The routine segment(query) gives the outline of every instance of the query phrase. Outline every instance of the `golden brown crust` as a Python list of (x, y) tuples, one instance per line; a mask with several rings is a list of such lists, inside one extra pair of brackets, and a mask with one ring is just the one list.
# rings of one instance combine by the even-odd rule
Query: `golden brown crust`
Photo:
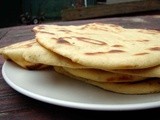
[(117, 25), (97, 23), (90, 23), (90, 24), (75, 26), (69, 26), (47, 25), (43, 25), (43, 29), (39, 29), (38, 26), (33, 29), (36, 31), (36, 37), (38, 42), (46, 48), (61, 55), (70, 59), (75, 62), (83, 65), (88, 67), (106, 70), (117, 69), (144, 69), (150, 67), (156, 66), (160, 64), (160, 40), (156, 38), (160, 38), (160, 32), (155, 30), (133, 29), (127, 29)]

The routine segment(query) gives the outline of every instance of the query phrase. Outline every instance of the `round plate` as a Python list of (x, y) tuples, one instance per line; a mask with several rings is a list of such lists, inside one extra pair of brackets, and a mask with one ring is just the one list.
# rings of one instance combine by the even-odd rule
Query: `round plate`
[(54, 71), (44, 70), (45, 71), (39, 70), (27, 70), (22, 68), (18, 66), (12, 62), (6, 61), (3, 66), (2, 69), (2, 73), (5, 80), (12, 88), (21, 93), (32, 98), (48, 103), (62, 106), (81, 109), (94, 110), (135, 110), (142, 109), (159, 107), (160, 105), (160, 93), (155, 94), (139, 95), (129, 95), (119, 94), (107, 91), (80, 81), (73, 79), (63, 75), (59, 74)]

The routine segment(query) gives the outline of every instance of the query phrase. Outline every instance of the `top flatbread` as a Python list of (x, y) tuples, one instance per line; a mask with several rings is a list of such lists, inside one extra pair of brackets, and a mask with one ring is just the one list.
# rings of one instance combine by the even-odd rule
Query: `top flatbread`
[(36, 37), (38, 42), (46, 48), (63, 56), (68, 58), (77, 63), (93, 68), (102, 69), (106, 70), (107, 69), (141, 69), (155, 66), (160, 65), (160, 32), (155, 30), (133, 29), (126, 29), (119, 26), (110, 24), (93, 23), (85, 25), (77, 26), (67, 26), (47, 25), (43, 25), (35, 27), (33, 31), (36, 31)]

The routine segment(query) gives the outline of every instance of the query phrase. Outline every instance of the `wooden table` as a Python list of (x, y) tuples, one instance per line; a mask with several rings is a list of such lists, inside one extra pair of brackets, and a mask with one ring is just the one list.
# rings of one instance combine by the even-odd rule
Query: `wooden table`
[[(145, 110), (129, 111), (115, 111), (117, 112), (109, 111), (98, 111), (86, 110), (76, 109), (59, 106), (49, 104), (32, 99), (21, 94), (12, 89), (4, 80), (2, 76), (1, 71), (0, 74), (0, 120), (49, 120), (54, 119), (58, 120), (83, 119), (104, 119), (110, 117), (114, 118), (118, 116), (116, 114), (120, 113), (120, 115), (124, 115), (125, 116), (130, 113), (130, 114), (135, 115), (139, 113), (141, 114), (145, 112), (145, 115), (147, 113), (151, 114), (160, 112), (160, 108), (149, 109)], [(92, 22), (96, 22), (113, 23), (121, 25), (127, 28), (136, 28), (155, 29), (160, 30), (160, 12), (153, 12), (145, 14), (129, 16), (107, 18), (87, 20), (75, 21), (64, 22), (60, 22), (48, 23), (51, 24), (82, 24)], [(16, 42), (23, 41), (25, 40), (34, 38), (34, 33), (31, 31), (34, 26), (35, 25), (29, 25), (27, 26), (20, 26), (0, 29), (0, 47), (8, 45)], [(0, 55), (0, 71), (4, 62), (4, 60)]]

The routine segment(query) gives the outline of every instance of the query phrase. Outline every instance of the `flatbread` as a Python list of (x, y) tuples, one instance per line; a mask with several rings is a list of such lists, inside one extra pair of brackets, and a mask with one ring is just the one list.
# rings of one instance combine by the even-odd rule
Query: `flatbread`
[(142, 69), (160, 65), (160, 32), (155, 30), (133, 29), (126, 29), (116, 25), (110, 24), (94, 23), (84, 25), (76, 26), (59, 26), (59, 27), (52, 25), (43, 25), (35, 27), (37, 41), (43, 46), (48, 49), (72, 60), (72, 61), (80, 64), (86, 66), (93, 68), (106, 70), (107, 69)]
[(85, 68), (85, 66), (83, 66), (77, 63), (72, 62), (70, 59), (64, 57), (57, 54), (46, 49), (40, 45), (36, 42), (37, 43), (33, 43), (35, 44), (31, 46), (28, 50), (23, 53), (23, 56), (25, 60), (33, 63), (40, 63), (46, 65), (58, 66), (62, 66), (72, 68)]
[(107, 71), (96, 69), (75, 69), (64, 67), (63, 68), (64, 70), (73, 75), (77, 77), (79, 77), (95, 81), (100, 82), (131, 82), (140, 81), (146, 79), (145, 77), (140, 77), (129, 75), (114, 73), (109, 72)]
[(122, 70), (113, 70), (110, 72), (123, 74), (129, 75), (132, 75), (142, 77), (156, 77), (160, 78), (160, 65), (154, 67), (143, 69), (134, 69), (130, 70), (132, 69)]
[(10, 60), (14, 62), (20, 66), (26, 69), (42, 69), (48, 67), (45, 65), (39, 64), (26, 61), (23, 57), (23, 53), (29, 49), (36, 41), (34, 40), (27, 40), (22, 42), (11, 44), (13, 45), (9, 45), (0, 49), (0, 54), (3, 55), (6, 60)]
[(117, 93), (127, 94), (131, 94), (135, 95), (140, 94), (144, 94), (155, 93), (160, 92), (160, 78), (152, 78), (145, 80), (137, 82), (133, 82), (117, 83), (108, 82), (102, 83), (104, 82), (98, 82), (91, 80), (86, 79), (78, 77), (76, 77), (73, 75), (64, 70), (62, 67), (55, 67), (55, 71), (57, 71), (57, 72), (68, 76), (87, 83), (98, 87), (99, 88), (101, 88), (105, 90)]

